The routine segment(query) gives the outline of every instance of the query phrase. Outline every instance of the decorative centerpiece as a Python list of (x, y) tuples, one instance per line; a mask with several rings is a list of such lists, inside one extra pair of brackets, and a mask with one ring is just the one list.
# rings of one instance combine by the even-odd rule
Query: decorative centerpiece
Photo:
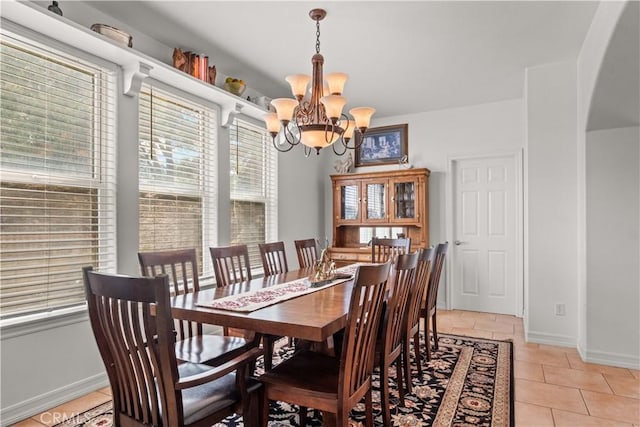
[(314, 267), (314, 273), (309, 277), (309, 281), (314, 285), (323, 284), (329, 282), (334, 279), (336, 267), (334, 262), (330, 259), (326, 248), (324, 248), (321, 253), (320, 257)]

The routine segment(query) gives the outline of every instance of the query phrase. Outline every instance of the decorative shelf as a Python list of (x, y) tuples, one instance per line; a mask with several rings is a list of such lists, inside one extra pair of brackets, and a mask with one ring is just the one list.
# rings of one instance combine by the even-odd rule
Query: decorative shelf
[(54, 14), (39, 6), (31, 3), (12, 0), (2, 0), (1, 17), (49, 38), (73, 47), (123, 67), (123, 94), (134, 97), (138, 92), (145, 78), (149, 77), (219, 105), (221, 109), (221, 125), (228, 128), (234, 116), (240, 113), (256, 119), (261, 120), (266, 109), (215, 86), (200, 80), (131, 48), (123, 46), (108, 38), (59, 15)]

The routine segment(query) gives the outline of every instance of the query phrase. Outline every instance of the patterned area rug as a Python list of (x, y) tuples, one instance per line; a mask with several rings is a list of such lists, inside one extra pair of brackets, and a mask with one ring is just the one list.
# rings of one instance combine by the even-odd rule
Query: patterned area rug
[[(404, 404), (400, 405), (396, 382), (395, 368), (390, 369), (391, 409), (392, 425), (397, 426), (465, 426), (514, 427), (513, 396), (513, 347), (511, 342), (439, 334), (439, 350), (434, 352), (432, 362), (423, 361), (423, 379), (417, 379), (417, 368), (412, 357), (413, 394), (405, 394)], [(106, 403), (61, 424), (56, 427), (112, 427), (112, 412), (111, 403)], [(269, 426), (299, 426), (298, 408), (283, 402), (271, 402)], [(376, 426), (383, 426), (379, 394), (379, 377), (374, 372), (374, 417)], [(365, 422), (364, 400), (350, 412), (351, 426), (363, 426)], [(239, 427), (243, 425), (241, 417), (233, 415), (215, 427)], [(274, 364), (292, 354), (293, 349), (284, 344), (274, 356)], [(321, 414), (309, 410), (309, 421), (312, 426), (322, 426)]]

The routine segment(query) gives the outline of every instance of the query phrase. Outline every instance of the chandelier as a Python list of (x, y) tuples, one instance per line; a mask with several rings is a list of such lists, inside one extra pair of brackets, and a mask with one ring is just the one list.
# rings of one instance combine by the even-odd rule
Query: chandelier
[[(312, 58), (312, 76), (301, 74), (287, 76), (286, 80), (290, 85), (295, 99), (287, 98), (280, 98), (270, 101), (277, 112), (264, 114), (264, 119), (275, 148), (279, 151), (286, 152), (303, 143), (306, 157), (315, 149), (318, 155), (321, 149), (331, 145), (335, 154), (342, 155), (349, 149), (357, 149), (362, 143), (362, 137), (369, 126), (371, 117), (375, 112), (374, 108), (363, 107), (349, 109), (352, 119), (342, 112), (347, 100), (341, 95), (348, 76), (344, 73), (330, 73), (325, 76), (326, 86), (323, 77), (323, 67), (324, 59), (320, 52), (320, 21), (327, 15), (324, 9), (313, 9), (308, 14), (316, 23), (316, 53)], [(356, 131), (359, 136), (353, 144), (349, 144)], [(311, 80), (310, 94), (307, 98), (307, 86)], [(278, 142), (277, 137), (281, 131), (283, 135)]]

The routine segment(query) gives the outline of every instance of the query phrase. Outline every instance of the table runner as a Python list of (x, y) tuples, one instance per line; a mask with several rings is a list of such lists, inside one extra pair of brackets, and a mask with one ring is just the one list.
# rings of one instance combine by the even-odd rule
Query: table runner
[(283, 301), (310, 293), (350, 280), (355, 272), (359, 264), (353, 264), (337, 269), (336, 273), (344, 275), (350, 275), (350, 277), (340, 277), (320, 286), (312, 286), (308, 278), (303, 278), (257, 290), (247, 292), (235, 295), (231, 295), (208, 302), (198, 302), (196, 305), (211, 308), (236, 311), (249, 312)]

